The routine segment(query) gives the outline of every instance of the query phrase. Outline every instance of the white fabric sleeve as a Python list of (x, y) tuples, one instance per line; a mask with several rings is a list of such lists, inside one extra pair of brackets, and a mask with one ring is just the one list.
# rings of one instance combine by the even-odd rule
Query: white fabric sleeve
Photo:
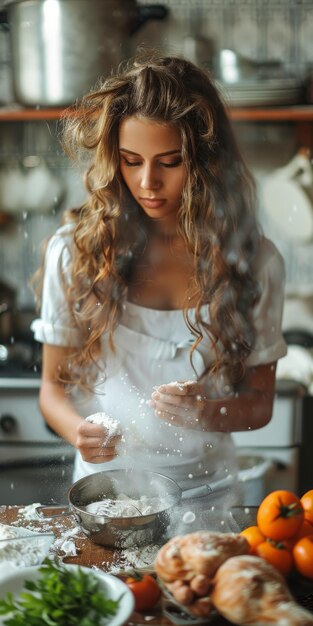
[(65, 228), (63, 227), (52, 237), (48, 244), (45, 257), (45, 272), (43, 286), (41, 313), (40, 318), (33, 321), (31, 325), (36, 340), (40, 342), (52, 345), (78, 347), (81, 345), (79, 330), (74, 324), (65, 296), (64, 289), (64, 280), (69, 283), (69, 274), (68, 269), (71, 258), (69, 244), (69, 238), (64, 235)]
[(254, 308), (253, 316), (256, 330), (256, 336), (254, 348), (246, 362), (247, 366), (254, 366), (268, 363), (276, 361), (287, 353), (287, 345), (282, 334), (282, 318), (284, 298), (285, 273), (284, 262), (282, 257), (273, 243), (265, 238), (263, 249), (261, 255), (261, 261), (257, 270), (257, 278), (261, 291), (261, 295), (259, 300)]

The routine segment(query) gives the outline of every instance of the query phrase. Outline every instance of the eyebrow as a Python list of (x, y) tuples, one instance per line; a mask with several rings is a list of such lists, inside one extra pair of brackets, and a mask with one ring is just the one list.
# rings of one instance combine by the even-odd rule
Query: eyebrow
[[(178, 149), (174, 149), (176, 150), (171, 150), (163, 153), (159, 153), (153, 156), (158, 157), (162, 157), (174, 154), (179, 154), (182, 152)], [(137, 156), (141, 156), (140, 154), (127, 149), (121, 147), (120, 150), (121, 152), (125, 152), (132, 155)]]

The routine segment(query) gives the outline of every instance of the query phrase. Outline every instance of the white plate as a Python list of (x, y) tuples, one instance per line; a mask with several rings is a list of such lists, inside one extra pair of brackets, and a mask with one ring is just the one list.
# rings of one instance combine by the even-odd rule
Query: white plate
[[(108, 619), (103, 618), (103, 626), (122, 626), (128, 620), (134, 609), (134, 597), (132, 593), (125, 583), (112, 575), (88, 568), (84, 567), (79, 567), (85, 572), (93, 575), (97, 577), (107, 597), (114, 600), (120, 599), (119, 607), (116, 614)], [(7, 592), (12, 592), (15, 596), (19, 596), (23, 589), (25, 580), (35, 580), (40, 577), (39, 566), (24, 568), (17, 571), (13, 574), (8, 575), (7, 579), (2, 581), (0, 587), (0, 597), (3, 598)], [(72, 564), (62, 564), (69, 569), (78, 569), (78, 565)], [(4, 618), (0, 618), (0, 625), (2, 626), (7, 616), (2, 617)]]

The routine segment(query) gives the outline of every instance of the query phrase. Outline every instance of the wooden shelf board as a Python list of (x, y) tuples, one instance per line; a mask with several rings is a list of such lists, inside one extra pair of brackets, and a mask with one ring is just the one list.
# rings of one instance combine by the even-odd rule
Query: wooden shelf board
[(253, 107), (234, 107), (229, 110), (230, 116), (234, 121), (273, 121), (277, 122), (282, 121), (293, 121), (297, 122), (308, 121), (313, 121), (313, 105), (305, 105), (301, 106), (297, 106), (261, 108)]
[[(294, 105), (296, 106), (274, 107), (230, 107), (228, 111), (232, 120), (237, 121), (249, 122), (258, 121), (271, 122), (290, 121), (298, 122), (313, 121), (313, 105)], [(51, 120), (56, 120), (60, 119), (66, 110), (66, 108), (21, 108), (0, 107), (0, 122), (10, 121)]]
[(56, 120), (60, 119), (65, 110), (64, 108), (42, 108), (35, 109), (29, 108), (11, 108), (13, 109), (6, 108), (0, 109), (0, 122), (11, 121), (18, 122), (16, 121), (47, 120)]

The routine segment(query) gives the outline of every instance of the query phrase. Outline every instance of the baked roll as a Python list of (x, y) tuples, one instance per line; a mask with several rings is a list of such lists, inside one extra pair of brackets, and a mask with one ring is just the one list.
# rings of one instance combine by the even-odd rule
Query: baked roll
[(247, 554), (249, 551), (249, 545), (246, 539), (238, 533), (224, 533), (212, 531), (198, 531), (181, 536), (177, 536), (169, 540), (158, 552), (155, 562), (155, 569), (157, 573), (164, 582), (173, 582), (176, 580), (190, 580), (197, 574), (202, 574), (209, 577), (213, 576), (219, 566), (229, 557), (241, 554)]
[(220, 564), (231, 556), (249, 552), (249, 545), (246, 539), (238, 533), (224, 533), (209, 531), (199, 531), (182, 536), (176, 536), (168, 541), (158, 552), (155, 562), (155, 570), (165, 587), (169, 590), (176, 602), (186, 607), (190, 614), (200, 617), (208, 617), (214, 610), (211, 599), (212, 581), (214, 575)]
[(180, 550), (180, 542), (182, 538), (181, 536), (176, 536), (171, 539), (165, 544), (160, 549), (157, 554), (154, 566), (156, 572), (163, 582), (167, 583), (171, 583), (179, 580), (183, 580), (187, 575), (187, 570), (186, 565), (183, 561)]
[(233, 533), (225, 533), (209, 531), (199, 531), (182, 537), (180, 543), (180, 551), (181, 557), (186, 567), (196, 573), (206, 575), (204, 576), (213, 577), (217, 569), (224, 561), (232, 556), (249, 553), (249, 546), (246, 539), (239, 534)]
[(309, 612), (298, 605), (292, 596), (281, 573), (263, 559), (259, 557), (247, 555), (231, 557), (223, 563), (216, 572), (210, 597), (213, 604), (219, 613), (233, 623), (242, 626), (313, 626), (313, 617)]

